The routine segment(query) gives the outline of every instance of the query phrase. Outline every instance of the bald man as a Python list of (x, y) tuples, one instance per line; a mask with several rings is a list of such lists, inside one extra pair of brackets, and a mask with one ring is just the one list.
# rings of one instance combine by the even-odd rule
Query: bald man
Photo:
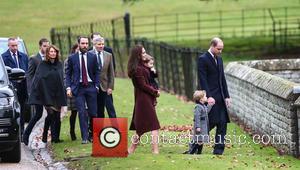
[(211, 40), (210, 47), (207, 52), (206, 52), (198, 58), (197, 64), (198, 66), (198, 81), (200, 90), (205, 90), (208, 98), (208, 104), (213, 104), (213, 106), (209, 114), (208, 113), (209, 119), (209, 127), (211, 131), (216, 126), (215, 143), (213, 154), (222, 155), (224, 151), (225, 147), (225, 137), (227, 129), (227, 123), (230, 122), (227, 110), (230, 104), (230, 99), (229, 95), (226, 81), (224, 73), (223, 62), (221, 56), (222, 51), (224, 47), (223, 41), (220, 38), (216, 37)]

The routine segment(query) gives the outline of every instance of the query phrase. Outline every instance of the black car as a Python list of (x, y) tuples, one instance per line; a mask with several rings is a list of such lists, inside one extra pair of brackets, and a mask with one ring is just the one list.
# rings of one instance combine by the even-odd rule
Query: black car
[(11, 81), (20, 81), (25, 78), (25, 74), (24, 70), (16, 68), (12, 69), (5, 66), (1, 56), (0, 58), (0, 157), (2, 162), (20, 162), (21, 157), (20, 132), (20, 105), (17, 98), (16, 91), (12, 85)]

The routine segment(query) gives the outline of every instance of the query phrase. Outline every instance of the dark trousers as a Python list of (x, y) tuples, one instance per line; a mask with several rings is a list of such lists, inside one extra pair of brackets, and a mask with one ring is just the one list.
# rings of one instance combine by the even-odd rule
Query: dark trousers
[(97, 117), (99, 118), (103, 118), (105, 117), (104, 110), (105, 106), (108, 113), (109, 117), (110, 118), (116, 118), (116, 114), (115, 109), (113, 104), (113, 100), (112, 95), (107, 95), (107, 92), (100, 90), (97, 96)]
[(73, 135), (75, 135), (75, 127), (77, 112), (77, 110), (71, 110), (71, 114), (69, 119), (70, 127), (70, 133)]
[(105, 106), (107, 111), (110, 118), (116, 118), (116, 113), (113, 103), (113, 99), (112, 94), (108, 95), (107, 96), (105, 102)]
[[(81, 85), (79, 86), (78, 93), (76, 97), (76, 107), (79, 115), (79, 119), (81, 134), (82, 140), (88, 140), (89, 136), (89, 131), (92, 132), (92, 127), (93, 127), (92, 123), (93, 123), (92, 119), (96, 117), (97, 109), (97, 90), (91, 83), (86, 87), (85, 87)], [(88, 125), (88, 118), (90, 118), (90, 122)], [(86, 104), (88, 108), (86, 113)]]
[[(55, 111), (49, 108), (47, 110), (47, 117), (45, 119), (44, 128), (43, 132), (42, 141), (46, 143), (47, 141), (48, 132), (49, 128), (51, 129), (51, 140), (54, 141), (58, 141), (59, 139), (61, 123), (60, 118), (60, 111)], [(51, 128), (49, 127), (51, 126)]]
[[(26, 110), (25, 107), (26, 109), (26, 101), (27, 99), (23, 97), (19, 97), (20, 109), (20, 121), (21, 135), (23, 134), (24, 128), (24, 118)], [(19, 93), (18, 96), (20, 96)]]
[(20, 125), (21, 135), (23, 134), (24, 128), (24, 118), (26, 110), (26, 104), (28, 96), (27, 91), (27, 89), (26, 80), (21, 81), (23, 82), (17, 83), (18, 82), (13, 82), (13, 86), (17, 89), (17, 94), (20, 105)]
[(34, 105), (35, 111), (35, 112), (33, 116), (30, 120), (28, 125), (25, 130), (23, 134), (23, 139), (27, 140), (28, 142), (28, 139), (32, 131), (32, 130), (35, 125), (39, 120), (42, 116), (43, 112), (43, 106), (41, 105)]
[(221, 121), (217, 123), (215, 123), (209, 122), (209, 127), (211, 131), (215, 126), (216, 128), (215, 139), (214, 143), (215, 141), (214, 149), (213, 153), (216, 154), (223, 154), (225, 147), (225, 138), (227, 130), (226, 114), (225, 111), (220, 111)]

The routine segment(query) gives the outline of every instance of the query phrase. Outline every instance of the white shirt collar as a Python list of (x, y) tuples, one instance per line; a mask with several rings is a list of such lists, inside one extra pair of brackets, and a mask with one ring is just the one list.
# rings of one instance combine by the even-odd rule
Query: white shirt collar
[(45, 58), (45, 57), (41, 52), (40, 50), (39, 53), (40, 57), (41, 55), (42, 60), (46, 59)]
[[(9, 50), (12, 57), (14, 53), (11, 51)], [(14, 54), (18, 55), (18, 52), (17, 52)]]
[(209, 54), (210, 53), (213, 58), (214, 58), (214, 56), (212, 52), (211, 53), (211, 49), (208, 49)]
[[(80, 51), (78, 51), (80, 57), (82, 54), (82, 52)], [(84, 53), (84, 56), (88, 55), (87, 54), (87, 53), (88, 52)]]

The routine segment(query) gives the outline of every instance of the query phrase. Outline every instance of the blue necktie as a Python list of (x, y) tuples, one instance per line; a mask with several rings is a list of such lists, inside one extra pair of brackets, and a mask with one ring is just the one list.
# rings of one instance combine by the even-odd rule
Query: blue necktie
[(16, 67), (19, 68), (19, 67), (17, 60), (16, 55), (17, 54), (13, 53), (13, 57)]
[(98, 52), (97, 58), (98, 57), (99, 70), (101, 70), (102, 66), (102, 63), (100, 55), (101, 55), (101, 52)]

